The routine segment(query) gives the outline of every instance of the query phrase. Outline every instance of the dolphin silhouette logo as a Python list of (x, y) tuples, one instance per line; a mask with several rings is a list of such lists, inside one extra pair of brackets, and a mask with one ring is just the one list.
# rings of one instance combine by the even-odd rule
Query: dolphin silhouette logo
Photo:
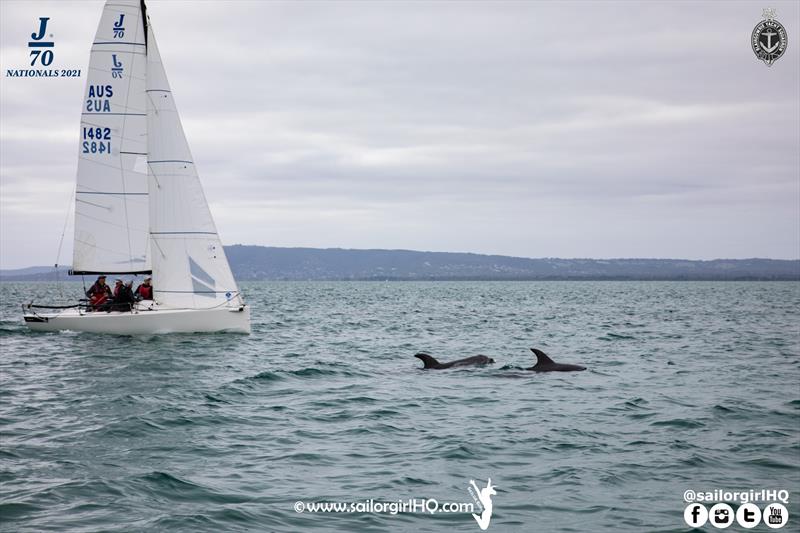
[(491, 477), (487, 481), (487, 485), (485, 488), (481, 489), (477, 486), (474, 480), (470, 480), (471, 485), (477, 494), (483, 509), (480, 515), (474, 513), (472, 514), (482, 531), (486, 530), (489, 525), (493, 511), (493, 504), (491, 498), (492, 496), (497, 494), (494, 487), (491, 483)]

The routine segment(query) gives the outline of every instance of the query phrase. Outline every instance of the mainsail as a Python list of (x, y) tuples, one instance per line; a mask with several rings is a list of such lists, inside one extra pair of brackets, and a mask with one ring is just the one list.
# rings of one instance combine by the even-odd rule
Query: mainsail
[(106, 4), (92, 47), (84, 102), (82, 110), (76, 192), (73, 273), (141, 273), (150, 271), (147, 255), (149, 243), (148, 228), (147, 149), (145, 76), (146, 66), (146, 47), (143, 11), (139, 0), (115, 0)]
[(218, 306), (230, 300), (242, 302), (209, 209), (183, 129), (150, 24), (148, 24), (146, 85), (148, 176), (151, 253), (156, 300), (162, 305), (185, 308), (208, 308)]

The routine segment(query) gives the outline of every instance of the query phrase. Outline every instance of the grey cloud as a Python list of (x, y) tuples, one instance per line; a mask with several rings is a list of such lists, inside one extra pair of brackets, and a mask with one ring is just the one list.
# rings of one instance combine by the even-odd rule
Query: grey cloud
[[(786, 57), (769, 69), (755, 59), (747, 39), (763, 8), (759, 3), (589, 2), (379, 2), (148, 2), (149, 11), (195, 158), (226, 243), (439, 249), (545, 256), (800, 257), (800, 91), (798, 54), (791, 43)], [(2, 80), (2, 235), (6, 236), (36, 213), (55, 228), (64, 221), (55, 215), (74, 177), (77, 113), (85, 81)], [(2, 65), (19, 62), (20, 40), (40, 13), (62, 22), (57, 50), (72, 64), (85, 65), (102, 2), (2, 3)], [(800, 28), (800, 7), (791, 1), (774, 4), (786, 28)], [(3, 242), (3, 266), (23, 266), (36, 261), (21, 255), (21, 248)], [(34, 246), (38, 257), (50, 257), (47, 239)]]

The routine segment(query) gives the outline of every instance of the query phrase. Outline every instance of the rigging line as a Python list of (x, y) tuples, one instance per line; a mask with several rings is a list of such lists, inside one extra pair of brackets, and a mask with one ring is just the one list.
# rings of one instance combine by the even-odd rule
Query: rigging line
[[(78, 216), (82, 217), (99, 222), (99, 223), (123, 229), (126, 227), (120, 225), (101, 218), (89, 215), (89, 214), (76, 211), (75, 215), (77, 220)], [(150, 228), (131, 228), (138, 232), (144, 233), (146, 234)]]
[(166, 290), (154, 289), (155, 292), (166, 293), (191, 294), (225, 294), (233, 291), (225, 290), (216, 291), (208, 290), (204, 291), (200, 290), (190, 290), (192, 291), (184, 290)]
[[(152, 176), (155, 181), (158, 188), (159, 189), (161, 189), (161, 185), (157, 175), (151, 166), (149, 161), (147, 162), (148, 170), (148, 176)], [(163, 257), (163, 252), (162, 255)]]
[(163, 259), (164, 258), (165, 260), (166, 256), (164, 252), (163, 251), (163, 250), (156, 239), (152, 239), (151, 237), (150, 242), (153, 243), (157, 247)]
[[(75, 243), (80, 243), (89, 247), (96, 248), (97, 250), (101, 250), (109, 254), (113, 254), (119, 256), (120, 256), (123, 260), (126, 256), (125, 252), (122, 252), (101, 246), (97, 245), (96, 243), (79, 239), (75, 239)], [(120, 261), (115, 264), (121, 264), (127, 261)], [(146, 261), (142, 259), (138, 262), (143, 263)]]
[(61, 234), (58, 247), (56, 260), (54, 265), (55, 271), (56, 281), (60, 296), (62, 299), (64, 298), (63, 287), (59, 280), (58, 273), (58, 268), (65, 235), (70, 216), (75, 203), (71, 200), (75, 197), (75, 192), (78, 184), (76, 183), (71, 194), (70, 199)]
[(113, 209), (110, 206), (106, 206), (98, 204), (84, 200), (76, 198), (76, 203), (82, 203), (94, 206), (99, 208), (108, 210), (109, 212)]
[[(218, 304), (211, 307), (171, 307), (163, 306), (167, 309), (164, 310), (179, 310), (177, 311), (186, 310), (211, 310), (219, 308), (230, 304), (234, 297), (238, 297), (241, 305), (245, 305), (241, 292), (237, 290), (236, 292), (232, 292), (230, 298)], [(166, 292), (164, 291), (158, 291), (154, 290), (154, 292)], [(158, 311), (157, 309), (154, 311)]]
[[(98, 160), (89, 158), (83, 157), (79, 155), (79, 160), (82, 161), (100, 166), (104, 166), (116, 170), (120, 170), (121, 165), (105, 163)], [(145, 174), (142, 172), (138, 172), (132, 169), (126, 169), (122, 168), (123, 171), (129, 174)]]
[(142, 172), (138, 172), (132, 169), (128, 169), (122, 168), (121, 164), (116, 163), (120, 160), (118, 159), (113, 163), (107, 163), (94, 159), (83, 157), (79, 155), (79, 161), (84, 161), (86, 164), (90, 164), (105, 167), (116, 170), (122, 170), (130, 175), (141, 174), (145, 174)]
[(150, 101), (151, 105), (152, 108), (155, 114), (158, 115), (159, 111), (149, 91), (146, 91), (146, 94)]

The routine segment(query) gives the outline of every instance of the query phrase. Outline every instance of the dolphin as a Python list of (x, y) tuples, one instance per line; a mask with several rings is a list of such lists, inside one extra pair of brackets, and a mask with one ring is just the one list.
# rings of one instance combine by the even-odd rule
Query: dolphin
[(478, 355), (458, 360), (445, 363), (438, 362), (435, 358), (428, 354), (422, 353), (418, 353), (414, 356), (424, 362), (424, 369), (445, 369), (453, 367), (472, 366), (483, 365), (496, 362), (493, 359), (483, 355)]
[(537, 358), (537, 362), (535, 366), (526, 369), (526, 370), (539, 372), (562, 371), (579, 371), (586, 370), (586, 367), (580, 365), (555, 363), (552, 359), (543, 352), (535, 348), (530, 348)]

